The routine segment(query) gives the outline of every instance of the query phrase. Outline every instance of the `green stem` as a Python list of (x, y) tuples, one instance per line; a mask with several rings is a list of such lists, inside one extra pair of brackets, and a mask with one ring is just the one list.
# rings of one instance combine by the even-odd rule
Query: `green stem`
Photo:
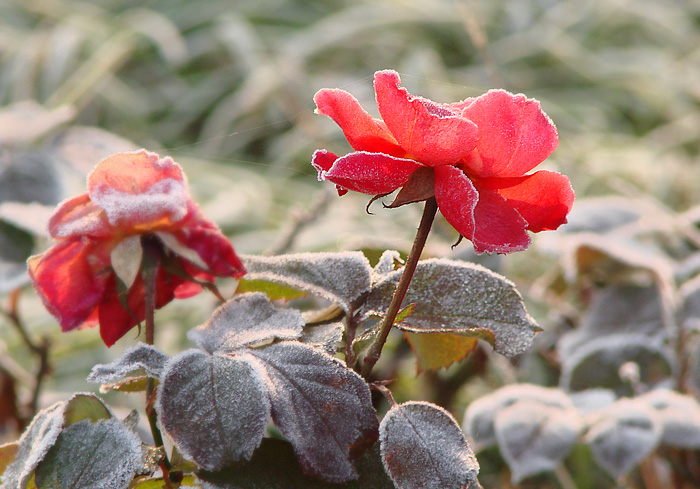
[(388, 309), (380, 328), (379, 334), (371, 346), (369, 352), (365, 358), (361, 373), (363, 377), (367, 379), (379, 358), (384, 345), (393, 325), (409, 287), (421, 254), (423, 250), (435, 216), (437, 211), (437, 204), (434, 196), (426, 200), (421, 221), (410, 252)]

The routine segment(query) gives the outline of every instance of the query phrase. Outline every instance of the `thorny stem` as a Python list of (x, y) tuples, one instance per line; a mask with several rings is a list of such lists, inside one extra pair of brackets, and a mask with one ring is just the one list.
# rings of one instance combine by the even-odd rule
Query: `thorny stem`
[(388, 309), (380, 328), (379, 334), (371, 346), (369, 352), (365, 358), (361, 374), (366, 380), (380, 356), (384, 345), (393, 325), (409, 286), (425, 244), (437, 211), (437, 204), (434, 196), (425, 201), (423, 214), (410, 252)]
[(29, 404), (29, 420), (33, 417), (37, 410), (38, 402), (42, 385), (44, 379), (51, 369), (49, 362), (49, 353), (50, 343), (46, 338), (39, 344), (34, 342), (30, 337), (18, 313), (18, 306), (21, 289), (16, 289), (11, 293), (8, 310), (2, 310), (3, 314), (8, 318), (17, 331), (28, 348), (38, 357), (39, 365), (35, 376), (35, 380), (32, 395)]

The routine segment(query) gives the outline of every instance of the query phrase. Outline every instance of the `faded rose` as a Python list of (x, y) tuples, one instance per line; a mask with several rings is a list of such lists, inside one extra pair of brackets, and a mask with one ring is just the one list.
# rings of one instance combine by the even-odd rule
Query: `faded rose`
[(199, 280), (211, 281), (216, 276), (241, 277), (245, 271), (231, 244), (214, 223), (205, 218), (196, 204), (191, 200), (185, 176), (180, 166), (169, 157), (160, 158), (157, 154), (142, 150), (136, 152), (115, 154), (100, 162), (89, 176), (87, 192), (61, 203), (49, 221), (49, 233), (58, 242), (45, 253), (28, 258), (30, 278), (48, 310), (56, 317), (64, 331), (99, 323), (101, 337), (108, 347), (145, 318), (144, 283), (140, 273), (144, 245), (154, 247), (161, 254), (161, 266), (157, 269), (155, 307), (160, 308), (176, 297), (189, 297), (201, 291)]
[(384, 195), (402, 187), (392, 206), (424, 200), (434, 196), (441, 212), (450, 224), (464, 237), (471, 240), (477, 252), (507, 253), (526, 249), (531, 242), (527, 231), (536, 232), (555, 229), (565, 222), (574, 200), (574, 194), (567, 177), (555, 172), (543, 170), (528, 174), (557, 148), (558, 136), (554, 124), (543, 112), (538, 101), (501, 90), (492, 90), (478, 97), (451, 104), (441, 104), (409, 94), (400, 84), (399, 75), (393, 71), (380, 71), (375, 74), (374, 83), (377, 104), (382, 119), (372, 118), (352, 95), (340, 89), (322, 89), (314, 96), (318, 113), (331, 117), (341, 128), (354, 151), (341, 157), (324, 150), (315, 151), (312, 162), (321, 180), (328, 180), (336, 184), (340, 196), (350, 190), (372, 195)]

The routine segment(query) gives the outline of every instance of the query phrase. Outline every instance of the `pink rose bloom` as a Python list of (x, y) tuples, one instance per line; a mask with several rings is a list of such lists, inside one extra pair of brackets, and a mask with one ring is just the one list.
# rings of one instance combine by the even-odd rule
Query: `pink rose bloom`
[(318, 113), (331, 117), (341, 128), (354, 151), (340, 157), (325, 150), (314, 152), (312, 163), (318, 171), (319, 179), (335, 183), (341, 196), (349, 190), (380, 196), (402, 188), (392, 206), (424, 200), (434, 196), (442, 214), (461, 236), (471, 240), (477, 252), (509, 253), (526, 249), (531, 242), (527, 231), (536, 232), (555, 229), (565, 222), (573, 203), (574, 193), (567, 177), (556, 172), (541, 170), (528, 174), (557, 148), (558, 138), (556, 127), (541, 109), (538, 101), (501, 90), (492, 90), (478, 97), (451, 104), (442, 104), (409, 94), (401, 85), (397, 72), (387, 70), (376, 73), (374, 79), (376, 99), (381, 119), (372, 118), (353, 96), (341, 89), (322, 89), (314, 96)]

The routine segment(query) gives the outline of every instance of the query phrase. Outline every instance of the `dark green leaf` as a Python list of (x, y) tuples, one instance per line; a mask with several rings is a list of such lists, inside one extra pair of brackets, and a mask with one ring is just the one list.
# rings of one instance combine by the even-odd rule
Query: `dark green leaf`
[(372, 406), (369, 387), (361, 377), (334, 358), (312, 347), (296, 342), (281, 342), (268, 347), (250, 351), (244, 354), (257, 369), (261, 378), (266, 379), (274, 423), (294, 447), (305, 473), (332, 482), (343, 482), (357, 478), (357, 473), (351, 461), (373, 444), (377, 436), (377, 417)]
[(262, 439), (270, 416), (270, 405), (265, 392), (266, 387), (253, 369), (248, 359), (242, 356), (211, 355), (202, 351), (191, 349), (177, 355), (168, 362), (159, 387), (156, 407), (162, 428), (173, 440), (182, 454), (202, 467), (211, 470), (218, 470), (235, 461), (249, 458)]
[(141, 465), (141, 441), (116, 418), (94, 422), (83, 420), (65, 428), (37, 468), (35, 478), (38, 489), (126, 489), (132, 481)]
[(351, 303), (358, 298), (369, 289), (372, 270), (366, 257), (361, 252), (341, 252), (339, 253), (308, 253), (284, 255), (275, 257), (251, 256), (246, 256), (244, 260), (248, 273), (245, 279), (252, 280), (265, 280), (310, 293), (337, 303), (348, 313), (351, 308)]
[[(411, 314), (396, 326), (406, 332), (423, 333), (443, 332), (483, 339), (493, 345), (496, 351), (508, 355), (519, 354), (528, 349), (538, 328), (533, 319), (527, 314), (521, 297), (512, 282), (497, 274), (477, 265), (443, 259), (430, 259), (419, 263), (402, 306), (405, 307), (412, 303), (416, 304)], [(363, 309), (366, 315), (384, 315), (403, 269), (390, 273), (373, 287)]]
[(380, 426), (381, 457), (386, 469), (398, 489), (438, 489), (466, 487), (477, 480), (479, 465), (458, 424), (448, 412), (436, 405), (424, 402), (409, 402), (393, 406), (385, 416)]
[(266, 342), (275, 339), (295, 339), (300, 336), (304, 322), (300, 312), (294, 309), (283, 309), (273, 305), (264, 294), (257, 292), (237, 296), (217, 308), (207, 322), (188, 332), (188, 338), (204, 349), (211, 353), (218, 352), (228, 352), (244, 347)]
[(142, 342), (136, 345), (128, 348), (115, 360), (108, 364), (99, 364), (93, 367), (91, 372), (87, 379), (88, 382), (107, 384), (112, 384), (126, 378), (135, 373), (146, 374), (150, 377), (158, 380), (169, 357), (151, 345), (147, 345)]

